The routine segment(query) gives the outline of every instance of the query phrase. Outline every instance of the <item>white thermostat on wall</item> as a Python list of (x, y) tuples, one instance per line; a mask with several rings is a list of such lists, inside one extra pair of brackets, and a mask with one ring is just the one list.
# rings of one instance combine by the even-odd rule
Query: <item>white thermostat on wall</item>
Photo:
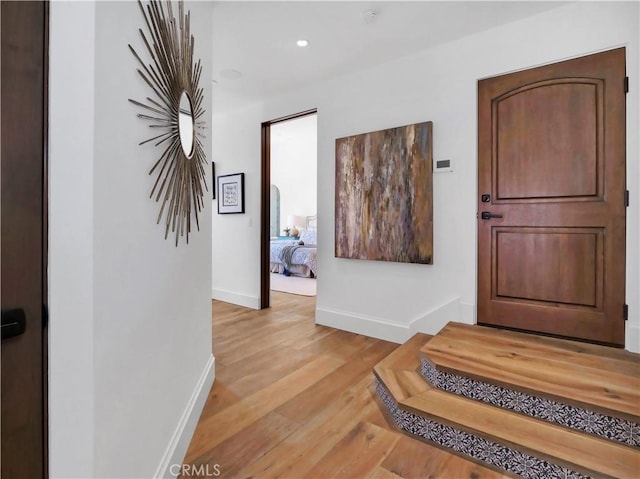
[(436, 173), (453, 172), (453, 163), (451, 159), (434, 159), (433, 172)]

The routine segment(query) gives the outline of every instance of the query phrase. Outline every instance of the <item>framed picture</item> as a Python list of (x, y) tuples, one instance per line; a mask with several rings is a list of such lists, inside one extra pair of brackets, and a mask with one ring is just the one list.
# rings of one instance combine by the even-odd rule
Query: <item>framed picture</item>
[(218, 214), (231, 214), (244, 213), (244, 173), (238, 173), (236, 174), (225, 175), (217, 177), (218, 193)]

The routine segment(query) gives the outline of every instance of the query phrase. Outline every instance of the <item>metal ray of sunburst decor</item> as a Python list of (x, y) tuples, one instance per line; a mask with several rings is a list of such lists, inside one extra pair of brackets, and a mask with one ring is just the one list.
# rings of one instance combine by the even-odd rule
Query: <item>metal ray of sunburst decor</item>
[(147, 97), (145, 102), (128, 99), (134, 104), (143, 109), (144, 113), (140, 113), (136, 116), (152, 123), (148, 126), (155, 131), (152, 137), (143, 141), (139, 145), (154, 142), (156, 147), (161, 147), (161, 153), (148, 175), (155, 175), (155, 182), (149, 197), (162, 204), (157, 219), (158, 225), (164, 215), (166, 240), (170, 230), (175, 233), (177, 247), (180, 236), (185, 236), (188, 243), (193, 211), (196, 226), (199, 230), (199, 213), (204, 205), (204, 190), (208, 191), (205, 178), (207, 161), (202, 142), (204, 126), (203, 89), (198, 86), (202, 70), (200, 59), (193, 65), (194, 38), (190, 31), (190, 11), (185, 14), (182, 0), (178, 4), (178, 21), (174, 16), (170, 0), (163, 5), (159, 0), (150, 0), (146, 7), (138, 0), (148, 32), (139, 29), (150, 61), (146, 64), (130, 44), (129, 48), (139, 63), (138, 74), (152, 90), (154, 98)]

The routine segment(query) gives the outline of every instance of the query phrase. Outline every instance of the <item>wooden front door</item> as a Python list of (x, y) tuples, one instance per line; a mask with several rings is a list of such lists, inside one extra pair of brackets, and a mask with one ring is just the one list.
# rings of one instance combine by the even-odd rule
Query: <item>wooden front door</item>
[(46, 419), (45, 397), (46, 381), (46, 330), (44, 325), (46, 244), (45, 179), (44, 169), (46, 129), (46, 46), (47, 4), (43, 2), (1, 2), (1, 127), (0, 132), (1, 154), (1, 297), (2, 319), (1, 368), (1, 477), (6, 478), (46, 478)]
[(568, 337), (619, 346), (624, 346), (626, 189), (625, 176), (625, 49), (621, 48), (563, 62), (478, 81), (479, 186), (478, 200), (478, 323)]

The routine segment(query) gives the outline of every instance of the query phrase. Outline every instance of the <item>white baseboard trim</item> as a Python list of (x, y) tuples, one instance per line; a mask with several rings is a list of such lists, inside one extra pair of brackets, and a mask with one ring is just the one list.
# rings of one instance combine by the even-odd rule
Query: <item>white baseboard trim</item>
[(316, 308), (316, 324), (330, 327), (375, 338), (402, 344), (409, 338), (409, 329), (408, 324), (390, 321), (385, 319), (377, 318), (349, 312), (320, 308)]
[(474, 305), (460, 302), (459, 298), (454, 298), (422, 315), (405, 323), (348, 312), (317, 307), (316, 312), (316, 324), (325, 326), (401, 344), (405, 342), (418, 332), (435, 335), (449, 322), (466, 322), (472, 325)]
[(626, 327), (626, 334), (625, 349), (631, 352), (636, 353), (640, 353), (640, 325), (627, 322)]
[(180, 471), (178, 467), (170, 467), (173, 465), (181, 465), (186, 453), (210, 390), (215, 379), (215, 357), (211, 355), (205, 366), (196, 386), (170, 441), (153, 478), (160, 478), (164, 479), (175, 478)]
[(409, 323), (409, 331), (411, 337), (419, 332), (432, 335), (436, 334), (449, 322), (460, 322), (461, 314), (461, 304), (459, 298), (454, 298), (439, 306), (431, 310), (420, 317), (413, 320)]
[[(450, 321), (468, 324), (476, 324), (476, 304), (461, 301), (455, 298), (415, 319), (405, 323), (349, 312), (317, 307), (316, 312), (316, 324), (401, 344), (405, 342), (418, 332), (435, 335)], [(629, 351), (640, 354), (640, 325), (627, 322), (625, 348)]]
[(260, 309), (260, 301), (259, 297), (250, 296), (240, 293), (224, 290), (213, 288), (212, 291), (212, 299), (213, 299), (257, 310)]

